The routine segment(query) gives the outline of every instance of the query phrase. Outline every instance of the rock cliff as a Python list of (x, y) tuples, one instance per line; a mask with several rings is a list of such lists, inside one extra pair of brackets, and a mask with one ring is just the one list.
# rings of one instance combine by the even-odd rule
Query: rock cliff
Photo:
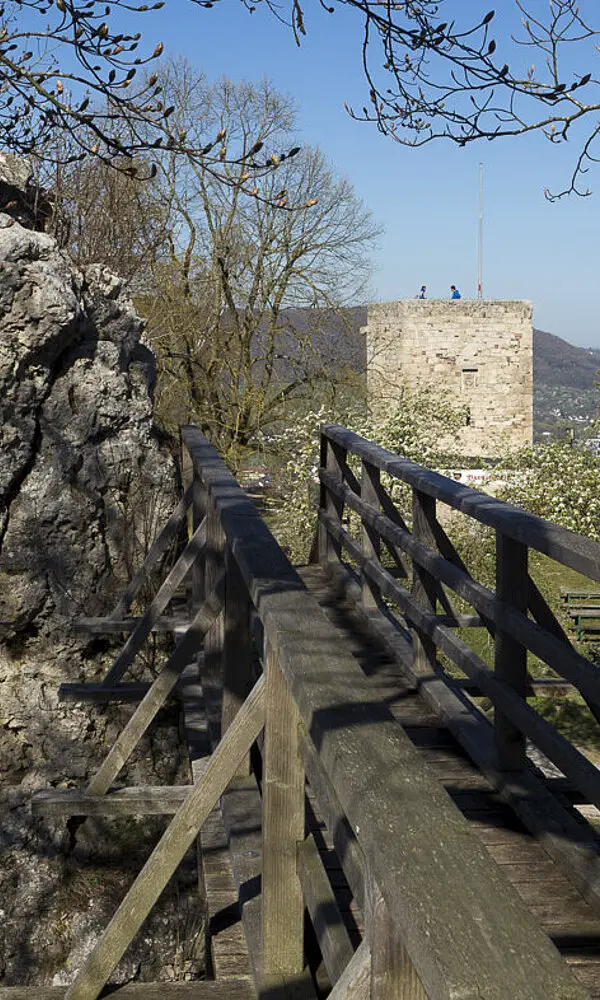
[[(114, 910), (118, 898), (139, 869), (163, 823), (126, 820), (74, 826), (66, 821), (54, 825), (32, 820), (28, 804), (32, 788), (50, 785), (81, 785), (99, 763), (132, 711), (130, 706), (103, 708), (58, 703), (57, 691), (63, 680), (99, 680), (115, 653), (104, 639), (85, 639), (71, 630), (73, 617), (106, 613), (176, 500), (177, 486), (175, 466), (152, 421), (154, 358), (142, 339), (142, 325), (119, 279), (99, 264), (78, 272), (48, 235), (25, 228), (9, 214), (0, 213), (0, 772), (5, 821), (0, 832), (1, 863), (0, 980), (3, 984), (68, 982)], [(195, 893), (189, 911), (167, 899), (122, 964), (115, 981), (197, 975), (202, 968), (202, 916)], [(122, 774), (127, 781), (156, 784), (188, 781), (187, 762), (179, 747), (176, 713), (166, 709)], [(139, 676), (148, 676), (160, 664), (147, 657), (135, 666)], [(186, 933), (176, 922), (187, 921)]]

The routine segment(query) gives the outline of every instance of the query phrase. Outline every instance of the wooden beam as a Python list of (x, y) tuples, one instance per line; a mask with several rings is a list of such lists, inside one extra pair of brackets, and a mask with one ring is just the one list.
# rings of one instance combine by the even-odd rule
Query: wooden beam
[(132, 664), (137, 654), (150, 634), (155, 624), (162, 614), (203, 548), (205, 543), (205, 528), (203, 522), (197, 529), (176, 563), (161, 586), (151, 604), (125, 644), (121, 652), (106, 675), (103, 682), (107, 686), (112, 686), (121, 680), (128, 667)]
[[(526, 546), (498, 533), (496, 537), (496, 594), (499, 601), (526, 615), (528, 602), (528, 551)], [(494, 665), (495, 676), (508, 685), (522, 699), (526, 699), (527, 683), (527, 649), (502, 628), (497, 628), (495, 636)], [(494, 716), (495, 734), (499, 768), (503, 771), (522, 771), (526, 763), (526, 738), (521, 729), (496, 706)]]
[(299, 717), (296, 706), (273, 649), (268, 645), (265, 664), (266, 680), (266, 715), (264, 739), (263, 816), (262, 921), (263, 960), (263, 977), (278, 974), (293, 976), (301, 973), (304, 965), (302, 893), (297, 871), (297, 845), (304, 840), (304, 771), (301, 763), (298, 744)]
[(391, 918), (387, 904), (375, 886), (376, 899), (371, 901), (369, 919), (369, 931), (368, 935), (371, 951), (371, 975), (370, 1000), (429, 1000), (421, 981)]
[(90, 702), (101, 704), (115, 702), (139, 702), (150, 689), (151, 684), (146, 682), (137, 682), (133, 683), (121, 683), (110, 687), (103, 684), (81, 683), (66, 683), (59, 686), (58, 701)]
[[(75, 620), (72, 624), (73, 631), (94, 634), (110, 634), (131, 633), (139, 626), (143, 619), (139, 617), (116, 618), (106, 617), (83, 617)], [(152, 632), (171, 632), (184, 629), (189, 625), (190, 615), (180, 616), (161, 616), (155, 621), (150, 630)]]
[[(236, 980), (228, 980), (223, 982), (206, 980), (189, 982), (132, 983), (121, 986), (110, 986), (100, 994), (104, 997), (114, 997), (120, 1000), (256, 1000), (256, 994), (249, 979), (243, 978)], [(65, 1000), (67, 987), (61, 986), (42, 986), (28, 987), (16, 986), (12, 987), (0, 987), (0, 1000)]]
[(102, 936), (80, 970), (75, 981), (67, 990), (64, 1000), (96, 1000), (111, 973), (118, 963), (201, 829), (203, 824), (224, 791), (264, 724), (264, 679), (260, 678), (211, 758), (203, 778), (190, 792), (119, 907)]
[[(434, 527), (437, 520), (435, 499), (413, 488), (412, 499), (413, 525), (412, 530), (413, 537), (429, 548), (435, 545), (434, 536)], [(412, 598), (435, 616), (439, 583), (434, 576), (416, 562), (413, 563)], [(412, 621), (408, 619), (410, 624), (416, 625), (413, 629), (414, 661), (414, 668), (417, 672), (426, 673), (435, 672), (437, 665), (437, 652), (435, 642)], [(368, 579), (369, 574), (360, 569)]]
[[(231, 550), (227, 549), (225, 553), (226, 586), (223, 647), (223, 682), (221, 731), (225, 732), (241, 706), (252, 685), (252, 676), (253, 646), (250, 633), (250, 624), (251, 604), (248, 593)], [(241, 764), (242, 774), (247, 775), (251, 769), (249, 759)]]
[(101, 766), (88, 785), (87, 795), (103, 795), (112, 784), (147, 729), (177, 683), (183, 671), (190, 661), (197, 653), (207, 629), (219, 613), (223, 603), (224, 581), (223, 576), (205, 603), (197, 613), (190, 627), (181, 639), (165, 665), (112, 747)]
[(368, 942), (363, 940), (344, 971), (329, 994), (328, 1000), (370, 1000), (371, 958)]
[(109, 617), (117, 619), (124, 617), (140, 589), (149, 577), (151, 571), (177, 539), (184, 521), (185, 515), (191, 501), (191, 491), (188, 487), (159, 535), (150, 548), (140, 568), (133, 577)]
[[(102, 815), (106, 816), (147, 815), (164, 815), (175, 814), (190, 792), (190, 785), (179, 786), (139, 786), (109, 789), (104, 795), (91, 795), (76, 789), (52, 789), (35, 792), (31, 800), (32, 814), (58, 817)], [(203, 764), (202, 772), (206, 770), (208, 758)]]
[(353, 957), (354, 951), (331, 885), (321, 859), (313, 836), (309, 835), (298, 847), (298, 872), (306, 907), (310, 915), (326, 969), (332, 985), (336, 983)]
[(334, 848), (339, 858), (346, 879), (359, 908), (364, 908), (364, 882), (365, 866), (364, 855), (355, 834), (347, 820), (331, 783), (321, 764), (303, 725), (300, 734), (300, 751), (308, 782), (318, 805), (319, 811), (332, 838)]
[[(380, 470), (367, 462), (363, 462), (361, 468), (361, 499), (379, 511)], [(363, 551), (366, 557), (379, 559), (381, 544), (379, 535), (368, 523), (363, 521), (361, 534)], [(368, 578), (362, 577), (362, 595), (364, 608), (371, 611), (379, 605), (381, 597), (377, 587)]]
[[(347, 451), (321, 435), (321, 464), (338, 483), (343, 482)], [(326, 531), (319, 529), (319, 561), (323, 565), (330, 561), (339, 560), (341, 553), (340, 545), (331, 539)], [(341, 522), (344, 504), (338, 495), (328, 490), (322, 485), (320, 489), (320, 507), (332, 517)]]

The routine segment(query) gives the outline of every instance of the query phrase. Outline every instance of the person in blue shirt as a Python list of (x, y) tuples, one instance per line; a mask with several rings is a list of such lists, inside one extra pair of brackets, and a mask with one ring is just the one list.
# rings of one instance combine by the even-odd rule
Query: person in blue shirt
[(426, 299), (427, 296), (426, 291), (426, 285), (422, 285), (420, 289), (420, 291), (417, 297), (417, 298), (422, 299)]
[(461, 295), (458, 289), (457, 289), (455, 285), (451, 285), (451, 299), (461, 299)]

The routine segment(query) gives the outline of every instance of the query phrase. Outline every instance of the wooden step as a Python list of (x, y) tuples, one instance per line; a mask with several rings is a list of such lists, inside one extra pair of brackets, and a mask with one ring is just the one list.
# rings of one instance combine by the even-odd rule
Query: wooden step
[[(120, 1000), (256, 1000), (256, 993), (250, 978), (240, 978), (223, 981), (210, 981), (143, 983), (133, 983), (118, 987), (106, 987), (100, 995), (102, 997), (116, 997)], [(63, 1000), (68, 988), (63, 986), (18, 986), (14, 987), (0, 987), (0, 1000)]]

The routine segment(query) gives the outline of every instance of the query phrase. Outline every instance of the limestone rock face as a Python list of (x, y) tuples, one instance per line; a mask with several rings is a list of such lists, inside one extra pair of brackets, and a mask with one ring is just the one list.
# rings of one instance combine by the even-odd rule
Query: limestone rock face
[[(3, 819), (0, 828), (0, 983), (62, 984), (71, 980), (157, 839), (157, 823), (131, 819), (73, 827), (65, 820), (51, 824), (30, 817), (31, 790), (49, 785), (84, 786), (131, 715), (131, 705), (100, 707), (57, 702), (62, 681), (99, 681), (116, 655), (114, 641), (79, 635), (70, 628), (74, 617), (107, 613), (173, 507), (179, 492), (174, 464), (152, 421), (154, 358), (141, 339), (142, 325), (119, 279), (100, 264), (77, 271), (48, 235), (27, 229), (0, 212), (0, 809)], [(174, 887), (117, 970), (115, 980), (195, 977), (203, 971), (203, 912), (196, 893), (191, 896), (188, 939), (177, 924), (183, 913)], [(188, 762), (179, 742), (177, 711), (164, 709), (118, 778), (126, 783), (169, 784), (189, 781)], [(134, 664), (133, 675), (147, 680), (161, 667), (166, 651), (148, 651)]]
[(57, 629), (61, 618), (81, 614), (83, 600), (88, 615), (105, 610), (118, 582), (126, 577), (137, 552), (137, 532), (148, 537), (174, 501), (174, 469), (167, 450), (159, 444), (152, 422), (153, 355), (140, 341), (142, 326), (118, 278), (97, 264), (80, 273), (72, 268), (49, 236), (27, 230), (0, 215), (0, 638), (14, 639), (35, 622), (36, 630)]

